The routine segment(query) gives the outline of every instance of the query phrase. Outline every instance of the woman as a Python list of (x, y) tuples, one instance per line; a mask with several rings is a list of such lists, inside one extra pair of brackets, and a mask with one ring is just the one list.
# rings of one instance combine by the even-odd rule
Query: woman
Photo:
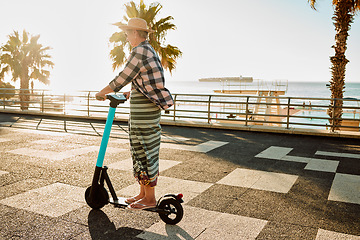
[(160, 125), (161, 109), (167, 109), (173, 105), (173, 100), (171, 94), (164, 86), (164, 72), (159, 58), (152, 47), (146, 39), (149, 33), (154, 31), (149, 29), (145, 20), (140, 18), (133, 18), (128, 21), (128, 24), (119, 26), (127, 35), (127, 39), (133, 48), (124, 69), (118, 75), (110, 84), (96, 94), (96, 99), (105, 99), (105, 95), (112, 92), (116, 92), (123, 88), (127, 84), (132, 83), (132, 91), (123, 94), (128, 98), (130, 97), (130, 106), (129, 135), (133, 165), (133, 173), (140, 185), (140, 193), (126, 200), (130, 209), (142, 209), (156, 207), (155, 190), (159, 173), (159, 165), (160, 133), (161, 129)]

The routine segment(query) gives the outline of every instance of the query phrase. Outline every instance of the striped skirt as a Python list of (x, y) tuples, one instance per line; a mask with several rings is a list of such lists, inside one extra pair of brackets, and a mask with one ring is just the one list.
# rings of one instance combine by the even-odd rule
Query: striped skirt
[(131, 91), (130, 104), (129, 137), (133, 164), (133, 172), (135, 177), (140, 184), (147, 185), (153, 187), (157, 184), (157, 180), (159, 173), (159, 155), (161, 135), (160, 119), (161, 115), (161, 110), (151, 101), (137, 90)]

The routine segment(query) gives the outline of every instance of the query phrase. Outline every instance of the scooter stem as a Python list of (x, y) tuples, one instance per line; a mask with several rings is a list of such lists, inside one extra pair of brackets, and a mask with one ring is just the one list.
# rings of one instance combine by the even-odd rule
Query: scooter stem
[(113, 122), (115, 114), (116, 108), (110, 107), (103, 134), (99, 152), (96, 164), (97, 167), (102, 167), (108, 143)]

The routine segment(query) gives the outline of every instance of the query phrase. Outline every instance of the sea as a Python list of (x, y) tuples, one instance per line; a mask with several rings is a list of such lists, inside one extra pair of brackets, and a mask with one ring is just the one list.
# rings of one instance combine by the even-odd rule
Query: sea
[[(326, 111), (330, 104), (331, 92), (328, 86), (328, 82), (286, 82), (280, 82), (277, 90), (285, 91), (285, 94), (279, 97), (286, 97), (281, 99), (280, 98), (281, 108), (285, 108), (288, 102), (288, 98), (291, 98), (291, 108), (297, 109), (299, 111), (292, 116), (301, 116), (306, 118), (290, 118), (291, 122), (299, 124), (290, 124), (289, 126), (309, 128), (324, 128), (329, 122), (324, 118), (328, 118)], [(185, 94), (215, 94), (213, 90), (227, 90), (232, 88), (228, 86), (225, 86), (219, 82), (182, 81), (167, 81), (166, 86), (172, 93)], [(353, 107), (360, 108), (360, 82), (356, 83), (345, 83), (344, 99), (349, 99), (343, 103), (344, 108), (343, 117), (346, 118), (351, 118), (360, 119), (359, 109), (354, 113)], [(248, 85), (243, 85), (241, 89), (256, 90), (263, 84), (246, 84)], [(275, 85), (273, 82), (268, 85), (272, 91)], [(301, 124), (317, 124), (317, 126), (302, 125), (298, 125)], [(233, 89), (239, 89), (239, 86), (233, 86)], [(252, 101), (256, 101), (255, 97)]]
[[(330, 98), (331, 94), (330, 90), (327, 86), (328, 82), (292, 82), (288, 81), (287, 84), (281, 83), (288, 86), (282, 86), (281, 89), (285, 89), (285, 93), (284, 97), (294, 97), (317, 98)], [(172, 93), (176, 93), (201, 94), (214, 94), (214, 90), (229, 89), (225, 87), (227, 86), (222, 86), (220, 82), (211, 82), (189, 81), (174, 81), (168, 80), (166, 82), (166, 86)], [(355, 98), (360, 100), (360, 83), (351, 82), (345, 84), (344, 98)], [(248, 90), (251, 87), (246, 86)], [(254, 85), (255, 91), (257, 86)]]

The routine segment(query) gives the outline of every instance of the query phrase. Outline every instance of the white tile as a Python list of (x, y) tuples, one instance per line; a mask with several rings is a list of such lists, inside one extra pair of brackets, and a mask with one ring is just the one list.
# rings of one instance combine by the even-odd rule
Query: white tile
[(51, 136), (61, 136), (61, 137), (65, 136), (69, 136), (71, 133), (62, 132), (56, 131), (37, 130), (31, 129), (25, 129), (17, 128), (12, 130), (15, 132), (23, 132), (33, 134), (37, 134)]
[(360, 176), (347, 174), (336, 173), (328, 198), (328, 200), (344, 202), (359, 204), (360, 204)]
[(265, 226), (268, 221), (259, 219), (230, 214), (222, 213), (216, 220), (215, 222), (196, 238), (197, 240), (220, 239), (225, 240), (242, 239), (246, 240), (251, 239), (256, 239), (256, 238)]
[[(125, 160), (117, 162), (107, 165), (109, 168), (121, 170), (126, 171), (132, 171), (133, 169), (133, 163), (131, 158)], [(164, 160), (160, 159), (159, 162), (159, 171), (161, 172), (170, 168), (176, 165), (181, 163), (180, 161)]]
[(238, 168), (216, 183), (247, 188), (251, 188), (256, 189), (270, 191), (283, 193), (287, 193), (296, 181), (298, 176), (294, 175), (279, 173), (270, 172), (254, 170), (244, 169)]
[[(41, 152), (43, 154), (49, 152), (47, 151), (39, 150), (27, 148), (17, 148), (19, 149), (9, 150), (11, 151), (6, 151), (6, 152), (14, 154), (30, 156), (36, 156), (37, 152)], [(44, 156), (40, 154), (40, 156), (38, 157)]]
[(185, 145), (181, 144), (165, 143), (161, 143), (160, 147), (163, 148), (175, 149), (187, 151), (199, 152), (206, 153), (217, 148), (222, 146), (228, 144), (228, 142), (214, 141), (207, 141), (207, 142), (196, 145)]
[(42, 145), (51, 144), (57, 143), (57, 141), (45, 139), (41, 139), (43, 140), (37, 140), (31, 143), (36, 144), (38, 144)]
[(156, 223), (137, 236), (142, 239), (150, 240), (181, 239), (198, 239), (202, 240), (209, 239), (232, 239), (255, 239), (267, 223), (268, 222), (264, 220), (217, 212), (183, 205), (184, 209), (184, 216), (181, 222), (176, 225), (167, 225), (160, 221)]
[(192, 151), (206, 153), (210, 151), (225, 145), (229, 143), (228, 142), (216, 141), (210, 141), (194, 146)]
[(124, 139), (126, 138), (122, 139), (119, 138), (115, 139), (110, 139), (109, 142), (117, 144), (129, 144), (129, 140), (128, 138)]
[(339, 157), (350, 158), (360, 159), (360, 154), (356, 154), (346, 153), (341, 153), (341, 156)]
[(0, 138), (0, 143), (3, 142), (11, 141), (11, 139), (4, 138)]
[(9, 173), (5, 171), (1, 171), (0, 169), (0, 175), (8, 174)]
[(44, 195), (48, 195), (49, 197), (53, 197), (65, 199), (72, 201), (79, 202), (84, 202), (84, 196), (80, 194), (84, 193), (85, 189), (78, 187), (65, 184), (61, 183), (55, 183), (41, 188), (31, 190), (28, 192), (33, 192), (38, 193)]
[(281, 160), (284, 157), (291, 151), (293, 150), (293, 148), (279, 147), (275, 146), (271, 146), (262, 152), (255, 156), (255, 157), (264, 158)]
[(0, 122), (0, 126), (10, 126), (15, 123), (13, 122)]
[[(129, 150), (128, 148), (112, 147), (107, 147), (106, 152), (107, 153), (119, 153), (124, 151), (128, 151)], [(100, 147), (98, 146), (94, 146), (96, 149), (96, 151), (99, 151)]]
[(317, 150), (316, 155), (333, 156), (339, 157), (350, 158), (360, 159), (360, 154), (344, 153), (330, 152), (322, 151), (318, 151)]
[[(86, 154), (90, 152), (99, 151), (99, 146), (90, 146), (79, 148), (78, 149), (77, 145), (75, 149), (59, 152), (44, 150), (35, 149), (27, 148), (21, 148), (8, 151), (7, 152), (14, 154), (23, 155), (33, 157), (38, 157), (47, 159), (55, 161), (62, 160), (80, 155)], [(108, 147), (107, 152), (110, 153), (118, 153), (122, 151), (125, 151), (125, 149), (119, 148), (114, 148)]]
[(84, 199), (84, 195), (85, 189), (65, 184), (59, 183), (55, 183), (41, 188), (31, 190), (27, 192), (20, 194), (1, 200), (0, 199), (0, 203), (9, 206), (16, 208), (34, 212), (43, 215), (53, 217), (58, 217), (72, 211), (84, 206), (86, 204)]
[(105, 164), (108, 168), (120, 170), (127, 171), (132, 171), (132, 167), (133, 165), (132, 160), (133, 159), (129, 158), (128, 159), (120, 161), (110, 164), (107, 165)]
[[(172, 193), (176, 194), (181, 193), (185, 196), (183, 199), (185, 203), (189, 201), (194, 198), (207, 189), (213, 185), (212, 183), (206, 183), (180, 179), (167, 177), (163, 176), (159, 176), (158, 183), (155, 189), (156, 197), (158, 200), (162, 196), (168, 193)], [(118, 191), (117, 194), (119, 196), (133, 196), (139, 193), (139, 183), (135, 183), (131, 185)]]
[(315, 239), (316, 240), (346, 240), (360, 240), (360, 236), (358, 236), (347, 234), (330, 231), (321, 229), (318, 229), (317, 235)]
[(337, 168), (339, 164), (339, 161), (330, 160), (318, 159), (312, 159), (305, 167), (304, 169), (309, 170), (327, 172), (336, 172)]
[(176, 144), (172, 143), (165, 143), (161, 142), (160, 147), (162, 149), (166, 148), (167, 149), (173, 149), (180, 150), (191, 151), (193, 146), (189, 145)]
[(166, 160), (160, 159), (159, 162), (159, 170), (160, 172), (164, 171), (181, 163), (180, 161)]

